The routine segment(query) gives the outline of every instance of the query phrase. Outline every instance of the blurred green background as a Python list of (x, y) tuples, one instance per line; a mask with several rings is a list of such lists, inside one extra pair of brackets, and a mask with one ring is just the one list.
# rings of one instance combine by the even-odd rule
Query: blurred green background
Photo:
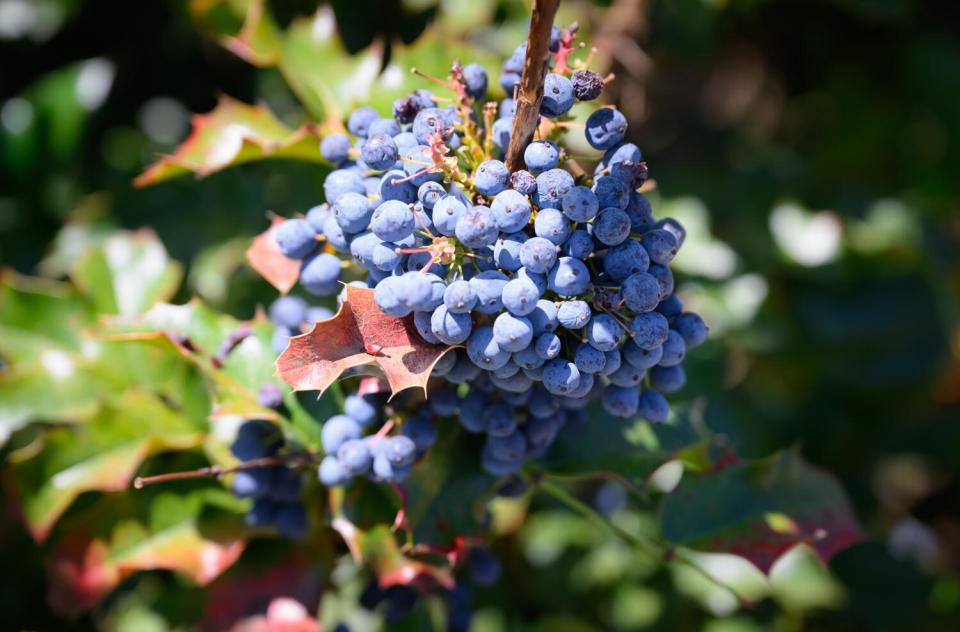
[[(808, 459), (834, 473), (851, 496), (868, 539), (834, 558), (829, 576), (811, 560), (797, 559), (793, 576), (757, 604), (746, 607), (698, 579), (646, 568), (583, 520), (566, 512), (543, 512), (502, 545), (506, 566), (504, 585), (478, 594), (476, 630), (708, 629), (714, 632), (759, 629), (960, 629), (960, 116), (960, 4), (904, 0), (615, 0), (562, 3), (560, 21), (578, 20), (615, 78), (609, 96), (630, 118), (630, 138), (642, 148), (658, 186), (654, 209), (682, 220), (691, 235), (677, 262), (685, 303), (704, 315), (715, 341), (688, 359), (688, 393), (704, 405), (705, 422), (749, 457), (797, 444)], [(162, 153), (172, 151), (189, 131), (189, 113), (210, 111), (222, 93), (248, 103), (263, 101), (290, 127), (318, 113), (304, 108), (277, 69), (253, 67), (219, 45), (196, 2), (148, 0), (0, 0), (0, 263), (26, 273), (62, 274), (63, 261), (48, 255), (55, 239), (61, 258), (91, 233), (117, 227), (153, 226), (173, 257), (189, 265), (181, 300), (193, 294), (241, 318), (273, 298), (273, 291), (241, 262), (247, 238), (263, 230), (266, 209), (288, 216), (322, 200), (323, 166), (289, 161), (267, 161), (238, 166), (200, 180), (188, 176), (137, 190), (131, 180)], [(335, 0), (328, 5), (347, 51), (390, 64), (427, 29), (444, 55), (469, 45), (493, 71), (525, 34), (525, 2), (489, 0)], [(32, 542), (9, 514), (0, 525), (7, 570), (0, 576), (0, 611), (4, 629), (163, 629), (178, 622), (161, 616), (119, 626), (116, 602), (74, 623), (57, 622), (44, 606), (44, 572)], [(312, 0), (275, 0), (267, 3), (281, 26), (318, 11)], [(139, 586), (152, 615), (170, 610), (154, 588)], [(321, 75), (349, 62), (341, 53), (313, 61)], [(621, 509), (623, 521), (650, 518)]]

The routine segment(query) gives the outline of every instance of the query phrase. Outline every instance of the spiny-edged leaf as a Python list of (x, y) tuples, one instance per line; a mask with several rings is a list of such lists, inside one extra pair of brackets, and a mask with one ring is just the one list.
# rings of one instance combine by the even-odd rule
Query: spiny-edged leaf
[(407, 388), (421, 388), (426, 392), (428, 378), (437, 360), (451, 347), (426, 343), (417, 333), (412, 317), (395, 318), (381, 311), (374, 301), (374, 290), (346, 285), (346, 298), (335, 316), (329, 320), (317, 322), (309, 333), (293, 338), (276, 363), (278, 375), (295, 390), (326, 390), (344, 371), (357, 367), (374, 365), (382, 370), (394, 394)]
[(709, 446), (710, 437), (687, 410), (679, 409), (668, 424), (653, 424), (640, 420), (625, 420), (612, 417), (592, 408), (584, 425), (564, 428), (547, 454), (541, 461), (548, 472), (571, 475), (592, 473), (600, 469), (618, 474), (637, 485), (643, 485), (645, 478), (666, 461), (678, 457), (692, 467)]
[(283, 222), (284, 218), (274, 216), (270, 227), (264, 232), (254, 238), (246, 252), (246, 258), (252, 268), (282, 294), (289, 292), (297, 282), (300, 272), (300, 262), (287, 257), (281, 252), (276, 240), (276, 231)]
[(46, 561), (49, 580), (48, 603), (61, 616), (75, 617), (93, 608), (125, 578), (138, 571), (158, 569), (176, 571), (198, 585), (207, 585), (237, 561), (245, 546), (236, 529), (208, 529), (203, 517), (212, 513), (224, 515), (207, 504), (207, 497), (224, 491), (205, 489), (181, 497), (164, 491), (161, 496), (145, 495), (141, 497), (103, 497), (65, 521)]
[(766, 573), (782, 553), (799, 542), (807, 542), (824, 561), (862, 538), (853, 510), (841, 487), (832, 476), (807, 463), (795, 451), (784, 451), (760, 461), (740, 462), (715, 471), (685, 474), (678, 487), (666, 497), (662, 506), (661, 522), (664, 538), (673, 543), (707, 551), (733, 553), (749, 560)]
[(360, 530), (341, 515), (333, 520), (332, 526), (340, 533), (357, 562), (367, 565), (375, 574), (381, 587), (385, 588), (394, 585), (414, 585), (425, 589), (437, 584), (447, 588), (452, 588), (454, 584), (452, 570), (446, 560), (431, 560), (432, 563), (411, 557), (402, 552), (392, 531), (387, 525), (376, 525), (368, 530)]
[(183, 272), (180, 264), (170, 259), (163, 245), (152, 230), (142, 229), (137, 231), (121, 231), (113, 234), (87, 251), (76, 260), (70, 272), (71, 278), (82, 292), (91, 298), (99, 313), (131, 315), (143, 312), (158, 302), (170, 299), (179, 287)]
[(155, 394), (137, 389), (129, 389), (115, 401), (107, 403), (101, 411), (84, 425), (73, 428), (55, 428), (42, 435), (35, 445), (30, 445), (11, 455), (10, 474), (28, 529), (36, 539), (42, 541), (48, 536), (53, 525), (79, 494), (88, 491), (123, 491), (128, 489), (136, 470), (145, 458), (160, 451), (189, 449), (202, 444), (204, 425), (203, 420), (175, 408)]
[(231, 166), (266, 158), (289, 158), (322, 163), (316, 130), (310, 125), (294, 130), (281, 123), (263, 104), (253, 106), (222, 96), (216, 107), (210, 113), (194, 116), (191, 134), (172, 155), (165, 156), (151, 166), (134, 181), (136, 185), (142, 187), (189, 173), (202, 177)]

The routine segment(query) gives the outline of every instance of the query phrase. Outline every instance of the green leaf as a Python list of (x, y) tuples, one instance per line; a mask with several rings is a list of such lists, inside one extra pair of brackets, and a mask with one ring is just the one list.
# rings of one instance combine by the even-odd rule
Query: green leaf
[(175, 402), (166, 401), (156, 394), (137, 389), (129, 389), (115, 401), (107, 403), (101, 411), (85, 425), (74, 428), (56, 428), (42, 435), (32, 444), (12, 454), (10, 460), (11, 478), (28, 528), (35, 538), (42, 541), (48, 536), (54, 524), (79, 494), (88, 491), (114, 492), (127, 490), (138, 467), (144, 459), (160, 451), (189, 449), (201, 445), (206, 424), (196, 410), (181, 410), (174, 407)]
[(288, 158), (322, 163), (317, 132), (311, 125), (294, 130), (284, 125), (263, 105), (250, 106), (222, 95), (216, 107), (210, 113), (194, 116), (192, 133), (173, 155), (165, 156), (151, 166), (134, 181), (137, 186), (143, 187), (189, 173), (202, 177), (231, 166), (268, 158)]
[(675, 491), (665, 498), (662, 506), (661, 523), (664, 537), (672, 543), (712, 552), (733, 553), (749, 560), (766, 573), (780, 555), (797, 543), (806, 542), (825, 560), (829, 560), (834, 554), (861, 539), (861, 532), (852, 509), (842, 489), (833, 477), (805, 462), (794, 451), (785, 451), (760, 461), (739, 462), (719, 470), (686, 474)]
[(680, 458), (690, 465), (704, 461), (711, 440), (710, 435), (692, 410), (680, 408), (667, 424), (653, 424), (640, 420), (625, 420), (612, 417), (598, 410), (592, 410), (588, 421), (582, 426), (565, 428), (541, 462), (549, 473), (568, 475), (581, 475), (594, 473), (600, 470), (617, 474), (637, 486), (643, 486), (647, 477), (669, 459)]
[(109, 314), (133, 315), (143, 312), (158, 302), (170, 299), (178, 289), (183, 273), (181, 265), (170, 259), (163, 245), (152, 230), (142, 229), (134, 232), (122, 231), (115, 233), (84, 253), (75, 263), (70, 272), (71, 278), (82, 292), (91, 298), (98, 312)]

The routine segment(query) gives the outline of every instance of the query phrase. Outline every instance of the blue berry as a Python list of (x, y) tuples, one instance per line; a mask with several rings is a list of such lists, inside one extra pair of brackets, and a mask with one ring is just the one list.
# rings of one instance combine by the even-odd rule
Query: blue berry
[(686, 376), (682, 366), (678, 365), (668, 367), (664, 366), (655, 366), (651, 368), (649, 374), (651, 386), (659, 391), (667, 393), (673, 393), (681, 389), (684, 385), (686, 381)]
[(574, 88), (572, 82), (567, 77), (553, 73), (547, 73), (544, 82), (544, 93), (540, 110), (541, 114), (550, 118), (555, 118), (566, 114), (575, 103)]
[(550, 208), (546, 208), (539, 211), (534, 223), (534, 231), (537, 236), (547, 239), (554, 244), (558, 246), (562, 245), (569, 237), (572, 231), (569, 221), (560, 211)]
[(407, 304), (401, 301), (400, 286), (399, 277), (390, 276), (385, 278), (378, 283), (375, 288), (374, 301), (381, 310), (389, 315), (400, 318), (409, 315), (413, 310)]
[(478, 248), (491, 245), (496, 241), (499, 233), (498, 227), (492, 212), (489, 207), (478, 205), (466, 209), (456, 222), (455, 233), (458, 240), (470, 248)]
[(466, 348), (469, 358), (480, 368), (491, 371), (501, 367), (509, 361), (511, 356), (509, 352), (501, 349), (494, 339), (493, 327), (488, 326), (476, 328), (468, 339)]
[(430, 344), (442, 344), (443, 341), (432, 332), (432, 312), (418, 311), (414, 313), (414, 325), (418, 333), (423, 340)]
[(558, 208), (562, 200), (574, 186), (574, 180), (571, 174), (561, 169), (554, 168), (539, 174), (536, 178), (537, 188), (533, 195), (535, 204), (541, 208)]
[(268, 313), (270, 321), (276, 325), (293, 329), (298, 328), (303, 321), (305, 320), (308, 306), (305, 300), (296, 296), (282, 296), (272, 303), (269, 308)]
[(565, 395), (576, 389), (580, 382), (580, 374), (575, 364), (566, 360), (557, 358), (552, 360), (545, 364), (543, 375), (543, 385), (547, 390), (556, 395)]
[(665, 422), (669, 414), (669, 405), (663, 395), (656, 391), (651, 389), (647, 389), (642, 392), (639, 398), (638, 413), (646, 419), (652, 422)]
[(591, 189), (581, 186), (577, 186), (569, 189), (562, 198), (561, 205), (564, 214), (572, 220), (578, 222), (586, 222), (594, 218), (598, 213), (600, 206), (599, 201), (596, 195)]
[(414, 196), (417, 188), (428, 181), (442, 182), (443, 177), (441, 172), (434, 171), (432, 153), (430, 147), (423, 145), (417, 145), (406, 152), (403, 156), (403, 169), (410, 183), (414, 189)]
[(547, 289), (547, 283), (546, 274), (542, 273), (533, 272), (523, 266), (516, 273), (516, 277), (528, 279), (536, 285), (542, 295)]
[(518, 170), (511, 174), (510, 180), (510, 184), (513, 189), (524, 195), (533, 195), (537, 189), (537, 181), (535, 176), (526, 170)]
[(613, 416), (623, 418), (628, 418), (636, 415), (639, 407), (640, 394), (636, 387), (608, 385), (603, 391), (601, 397), (601, 402), (604, 410)]
[(649, 267), (649, 257), (645, 249), (636, 241), (631, 238), (620, 244), (609, 249), (603, 260), (604, 272), (615, 280), (621, 281), (634, 274), (646, 272)]
[(548, 288), (562, 296), (576, 296), (586, 292), (590, 284), (590, 272), (581, 260), (565, 256), (558, 259), (548, 274)]
[(653, 311), (659, 302), (660, 298), (660, 285), (654, 277), (644, 272), (638, 272), (628, 277), (623, 281), (622, 288), (623, 299), (627, 307), (631, 310), (638, 313)]
[(655, 229), (644, 233), (641, 244), (647, 252), (651, 261), (664, 265), (668, 264), (674, 257), (677, 253), (679, 247), (676, 239), (672, 233), (662, 229)]
[(445, 196), (435, 203), (432, 214), (432, 220), (435, 228), (441, 235), (450, 236), (454, 236), (456, 232), (456, 225), (462, 215), (466, 212), (467, 208), (465, 203), (453, 196)]
[(436, 302), (433, 286), (433, 281), (429, 275), (415, 271), (405, 273), (397, 278), (399, 297), (400, 302), (412, 310), (423, 311), (432, 310)]
[(592, 190), (596, 195), (600, 208), (614, 207), (622, 210), (628, 207), (630, 200), (630, 188), (620, 180), (612, 177), (602, 177), (596, 179)]
[(686, 312), (677, 316), (674, 323), (674, 327), (684, 340), (687, 349), (691, 349), (702, 344), (707, 338), (709, 333), (709, 329), (700, 316), (694, 313)]
[(430, 181), (421, 185), (417, 191), (417, 198), (422, 204), (424, 209), (428, 210), (432, 210), (437, 202), (447, 194), (441, 183)]
[(350, 473), (335, 456), (329, 455), (322, 459), (318, 469), (318, 478), (323, 485), (330, 487), (337, 487), (346, 486), (352, 478)]
[(580, 344), (577, 348), (574, 355), (574, 361), (581, 373), (593, 374), (601, 372), (605, 365), (605, 353), (590, 344)]
[(520, 249), (520, 261), (524, 268), (531, 272), (542, 274), (549, 272), (554, 266), (557, 259), (557, 249), (555, 245), (545, 238), (539, 237), (534, 237), (523, 243)]
[(493, 249), (493, 258), (497, 268), (510, 272), (514, 272), (520, 269), (522, 265), (520, 258), (520, 251), (522, 244), (528, 240), (528, 236), (523, 232), (517, 232), (503, 235), (495, 242)]
[(591, 318), (591, 309), (587, 302), (580, 300), (570, 300), (560, 303), (557, 313), (557, 318), (560, 325), (567, 329), (575, 330), (583, 328)]
[(394, 169), (387, 172), (381, 177), (378, 189), (381, 201), (395, 200), (406, 204), (416, 202), (417, 194), (417, 188), (413, 186), (410, 182), (405, 180), (406, 176), (405, 172), (397, 169)]
[(535, 341), (534, 348), (536, 355), (544, 360), (551, 360), (557, 357), (562, 350), (562, 340), (554, 332), (546, 332), (539, 335)]
[(450, 311), (446, 305), (440, 305), (433, 312), (430, 318), (430, 329), (434, 336), (445, 344), (452, 345), (461, 344), (467, 340), (472, 330), (472, 320), (468, 313), (455, 313)]
[(533, 309), (527, 316), (533, 326), (535, 335), (550, 331), (554, 331), (559, 327), (558, 314), (558, 308), (553, 302), (545, 299), (539, 299)]
[(449, 284), (444, 293), (444, 303), (450, 313), (457, 314), (465, 314), (470, 312), (475, 306), (478, 300), (477, 293), (473, 285), (466, 281), (462, 280), (458, 280)]
[(350, 132), (356, 136), (363, 138), (367, 136), (368, 130), (371, 124), (379, 118), (378, 113), (373, 109), (369, 107), (362, 107), (357, 109), (349, 116), (347, 126)]
[(667, 339), (669, 331), (669, 326), (666, 318), (657, 312), (648, 312), (639, 314), (633, 318), (630, 327), (633, 342), (641, 349), (650, 350), (663, 344)]
[(473, 180), (478, 192), (486, 196), (495, 196), (506, 188), (509, 181), (510, 174), (505, 164), (498, 160), (487, 160), (480, 164), (475, 171), (473, 175)]
[(498, 119), (494, 122), (492, 132), (492, 138), (494, 145), (504, 151), (508, 149), (513, 123), (513, 116)]
[(596, 314), (591, 319), (586, 328), (587, 340), (591, 346), (602, 352), (607, 352), (617, 348), (622, 334), (621, 324), (613, 317), (607, 314)]
[(460, 414), (458, 420), (463, 427), (470, 432), (475, 433), (485, 432), (486, 428), (486, 410), (490, 403), (488, 396), (480, 391), (472, 390), (465, 397), (460, 405)]
[(437, 430), (433, 421), (427, 415), (421, 414), (415, 414), (404, 421), (402, 429), (403, 436), (409, 437), (413, 442), (418, 452), (424, 452), (433, 446), (437, 438)]
[(308, 256), (316, 249), (318, 244), (316, 240), (317, 232), (306, 219), (287, 219), (280, 225), (275, 234), (277, 244), (284, 256), (293, 259), (302, 259)]
[(652, 264), (648, 269), (647, 273), (656, 278), (660, 287), (660, 298), (661, 300), (672, 294), (674, 287), (674, 278), (671, 270), (666, 266), (658, 264)]
[(636, 341), (630, 340), (623, 347), (623, 358), (631, 365), (639, 369), (648, 369), (657, 365), (662, 357), (662, 346), (658, 345), (650, 349), (643, 349), (634, 342)]
[(522, 230), (529, 222), (531, 214), (531, 205), (526, 196), (513, 189), (506, 189), (497, 193), (490, 207), (500, 232), (511, 233)]
[(519, 351), (514, 353), (512, 359), (516, 365), (523, 369), (534, 369), (544, 365), (545, 359), (540, 357), (536, 352), (535, 346), (529, 346)]
[(578, 229), (572, 233), (563, 245), (563, 252), (567, 255), (578, 259), (585, 260), (593, 253), (594, 247), (594, 241), (592, 236), (586, 230)]
[(370, 220), (370, 227), (374, 235), (384, 241), (398, 241), (412, 235), (415, 225), (415, 220), (413, 212), (407, 204), (394, 200), (388, 200), (379, 205), (373, 213)]
[(535, 174), (543, 172), (557, 167), (559, 160), (559, 152), (555, 144), (549, 141), (532, 141), (526, 148), (524, 152), (524, 161), (529, 171)]
[(349, 192), (340, 196), (332, 206), (333, 214), (341, 228), (347, 233), (359, 233), (367, 228), (374, 210), (374, 205), (364, 194)]
[(351, 141), (345, 134), (331, 134), (322, 139), (320, 146), (320, 150), (322, 157), (337, 166), (348, 159), (351, 146)]
[(486, 430), (490, 436), (499, 437), (505, 437), (510, 435), (516, 430), (517, 422), (514, 410), (509, 406), (503, 403), (497, 403), (488, 407), (485, 412), (486, 422)]
[(614, 246), (620, 244), (629, 237), (631, 226), (629, 216), (623, 211), (614, 207), (609, 207), (602, 210), (598, 215), (593, 224), (593, 236), (602, 243), (608, 246)]
[(432, 107), (420, 110), (415, 117), (413, 123), (412, 131), (420, 145), (430, 145), (433, 135), (440, 134), (444, 139), (448, 138), (453, 129), (448, 128), (448, 123), (443, 111), (438, 108)]
[(391, 242), (381, 242), (376, 244), (372, 251), (371, 260), (374, 266), (379, 270), (385, 272), (389, 272), (395, 270), (401, 263), (403, 259), (403, 255), (397, 252), (398, 244)]
[(659, 365), (667, 367), (678, 365), (684, 358), (686, 351), (686, 346), (683, 337), (676, 331), (670, 330), (666, 339), (663, 344), (663, 353)]
[(352, 419), (363, 428), (372, 424), (379, 418), (379, 409), (373, 395), (366, 395), (352, 394), (346, 397), (344, 405), (344, 413)]
[(472, 98), (476, 100), (481, 100), (486, 96), (488, 85), (488, 79), (486, 71), (480, 64), (473, 63), (463, 67), (462, 72), (467, 94)]
[(306, 291), (315, 295), (328, 295), (335, 294), (339, 287), (337, 282), (340, 276), (341, 266), (340, 258), (328, 253), (319, 253), (304, 260), (300, 270), (300, 282)]
[(361, 156), (364, 162), (372, 169), (376, 171), (381, 171), (391, 168), (396, 162), (399, 156), (398, 149), (391, 136), (380, 134), (372, 135), (365, 141), (361, 147)]
[(259, 469), (242, 470), (238, 471), (233, 475), (233, 479), (231, 485), (231, 490), (233, 494), (241, 498), (264, 498), (270, 494), (274, 472), (272, 468), (257, 468)]
[(362, 435), (362, 430), (359, 424), (347, 415), (335, 415), (326, 421), (321, 430), (321, 443), (326, 454), (334, 454), (347, 441), (354, 439), (359, 439)]
[(519, 351), (528, 346), (533, 338), (533, 328), (529, 321), (521, 316), (515, 316), (507, 312), (503, 312), (495, 320), (493, 326), (493, 338), (501, 350), (512, 352)]
[(365, 473), (372, 465), (372, 457), (367, 442), (363, 439), (350, 439), (343, 442), (336, 451), (338, 461), (347, 472), (352, 475), (360, 475)]
[(602, 108), (589, 115), (585, 127), (585, 136), (589, 144), (594, 148), (600, 150), (606, 150), (611, 148), (623, 141), (627, 127), (627, 121), (621, 112), (612, 108)]
[(525, 316), (533, 312), (537, 305), (540, 296), (540, 292), (535, 284), (527, 278), (516, 278), (509, 281), (504, 287), (502, 293), (502, 302), (505, 308), (512, 314), (519, 316)]
[(476, 292), (477, 298), (477, 303), (474, 309), (479, 313), (492, 314), (499, 312), (502, 308), (502, 295), (503, 289), (509, 279), (503, 273), (491, 270), (482, 272), (471, 278), (469, 282)]
[(525, 436), (520, 432), (516, 430), (505, 436), (489, 436), (486, 442), (486, 447), (495, 458), (503, 460), (514, 460), (524, 458), (527, 448), (527, 442)]

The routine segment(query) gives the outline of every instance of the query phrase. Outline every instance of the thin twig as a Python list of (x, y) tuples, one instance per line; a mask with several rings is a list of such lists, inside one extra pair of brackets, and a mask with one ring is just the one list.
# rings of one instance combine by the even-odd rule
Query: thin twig
[(187, 480), (203, 478), (217, 478), (238, 471), (271, 467), (290, 464), (311, 462), (315, 460), (315, 456), (305, 452), (298, 452), (276, 457), (268, 457), (246, 461), (234, 467), (226, 467), (215, 465), (192, 470), (175, 472), (145, 477), (136, 477), (133, 482), (133, 488), (140, 489), (149, 485), (165, 483), (180, 480)]
[(512, 172), (523, 168), (523, 152), (532, 139), (536, 128), (543, 96), (544, 77), (548, 58), (552, 26), (559, 6), (559, 0), (534, 0), (523, 70), (516, 101), (516, 109), (506, 159), (507, 168)]

